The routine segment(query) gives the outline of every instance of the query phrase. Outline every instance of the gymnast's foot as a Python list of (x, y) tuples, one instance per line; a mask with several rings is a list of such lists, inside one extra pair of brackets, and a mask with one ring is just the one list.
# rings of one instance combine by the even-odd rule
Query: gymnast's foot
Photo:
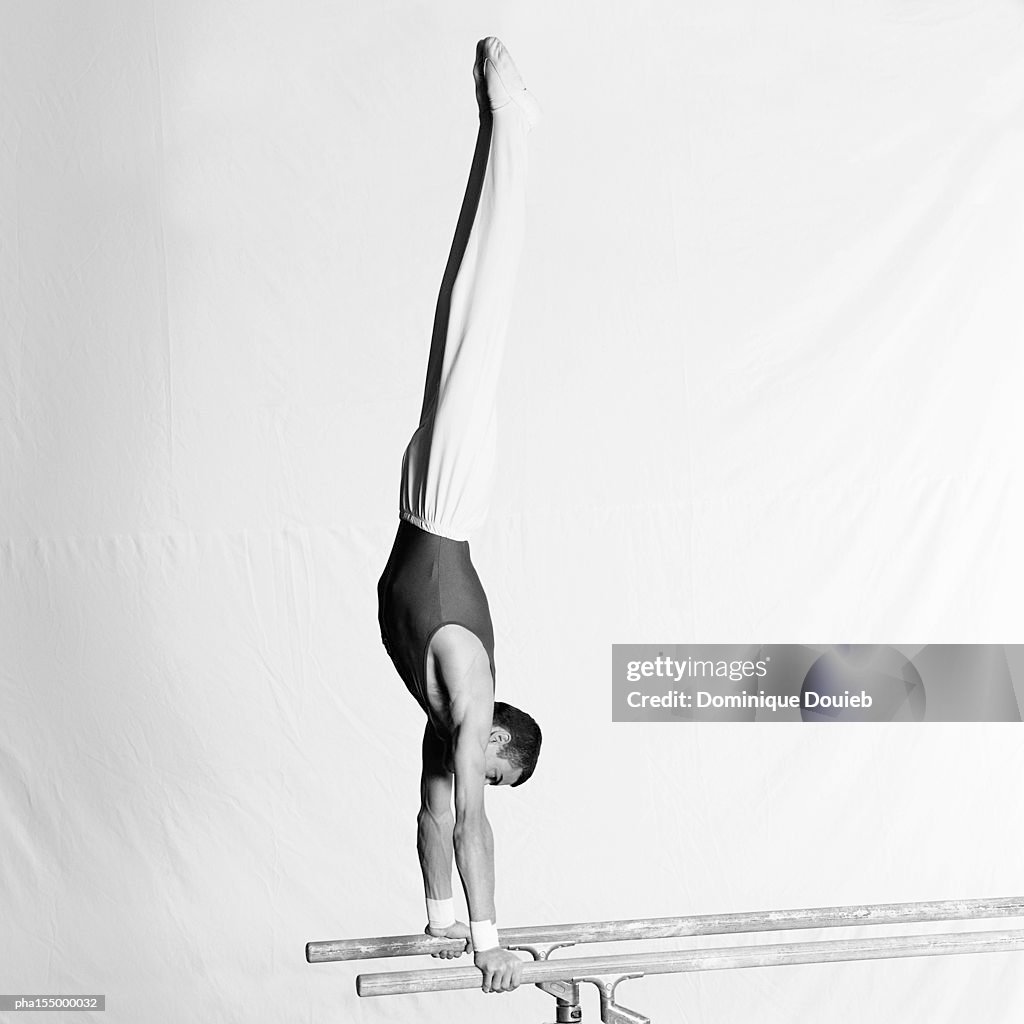
[(478, 41), (474, 74), (478, 102), (481, 111), (496, 111), (511, 105), (520, 111), (526, 119), (529, 128), (535, 127), (541, 117), (541, 108), (530, 92), (526, 88), (510, 55), (499, 39), (492, 36)]

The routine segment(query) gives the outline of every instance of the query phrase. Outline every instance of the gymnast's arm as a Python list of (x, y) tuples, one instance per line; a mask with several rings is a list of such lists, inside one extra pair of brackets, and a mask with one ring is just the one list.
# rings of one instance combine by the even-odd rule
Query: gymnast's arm
[[(453, 833), (455, 860), (465, 889), (471, 922), (495, 922), (493, 834), (484, 809), (484, 788), (486, 784), (486, 751), (491, 731), (493, 712), (493, 681), (483, 647), (461, 670), (450, 671), (444, 676), (450, 702), (455, 782), (455, 824)], [(496, 945), (489, 949), (475, 951), (474, 961), (484, 974), (483, 991), (510, 991), (519, 985), (523, 962), (511, 952)]]
[[(445, 743), (428, 720), (425, 728), (422, 747), (421, 804), (417, 820), (417, 847), (427, 900), (447, 900), (452, 898), (451, 878), (453, 854), (453, 832), (455, 820), (452, 810), (452, 776), (445, 764)], [(426, 933), (440, 937), (470, 939), (470, 932), (467, 923), (456, 921), (445, 927), (428, 925)], [(460, 956), (462, 952), (442, 952), (434, 955), (446, 959)]]
[(493, 707), (489, 686), (485, 699), (474, 699), (466, 695), (452, 704), (453, 728), (453, 761), (455, 772), (455, 824), (453, 832), (455, 859), (465, 889), (470, 921), (495, 920), (494, 893), (494, 855), (492, 830), (485, 811), (484, 794), (486, 767), (485, 754), (490, 732)]

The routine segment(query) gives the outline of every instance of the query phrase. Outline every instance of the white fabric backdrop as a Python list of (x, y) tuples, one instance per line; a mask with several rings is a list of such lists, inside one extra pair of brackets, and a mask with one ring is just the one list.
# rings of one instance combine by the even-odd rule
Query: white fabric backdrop
[[(1024, 10), (1017, 0), (566, 2), (379, 3), (261, 0), (4, 0), (0, 63), (1, 362), (0, 992), (106, 992), (108, 1022), (419, 1021), (552, 1019), (550, 999), (535, 991), (358, 1001), (354, 965), (306, 965), (305, 941), (422, 929), (422, 894), (414, 847), (420, 717), (379, 645), (374, 587), (394, 534), (400, 454), (417, 417), (432, 314), (476, 135), (472, 47), (486, 33), (504, 37), (547, 112), (533, 138), (528, 239), (501, 394), (501, 482), (490, 524), (472, 546), (497, 626), (498, 695), (535, 712), (546, 734), (542, 764), (529, 786), (488, 797), (497, 843), (499, 924), (1022, 893), (1020, 726), (611, 726), (608, 696), (609, 645), (614, 642), (1020, 642), (1023, 482), (1020, 464), (1024, 245)], [(623, 986), (622, 999), (664, 1022), (1010, 1022), (1024, 1011), (1020, 955), (660, 977)]]

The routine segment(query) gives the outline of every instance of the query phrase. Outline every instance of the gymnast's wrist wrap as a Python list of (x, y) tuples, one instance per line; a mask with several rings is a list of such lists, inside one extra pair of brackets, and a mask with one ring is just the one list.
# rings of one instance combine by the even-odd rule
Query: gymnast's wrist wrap
[(447, 928), (456, 922), (456, 916), (454, 906), (454, 899), (450, 897), (446, 899), (436, 900), (427, 897), (426, 902), (428, 921), (429, 926), (440, 929)]
[(500, 945), (498, 933), (495, 923), (489, 920), (482, 921), (470, 921), (473, 951), (478, 952), (492, 949)]

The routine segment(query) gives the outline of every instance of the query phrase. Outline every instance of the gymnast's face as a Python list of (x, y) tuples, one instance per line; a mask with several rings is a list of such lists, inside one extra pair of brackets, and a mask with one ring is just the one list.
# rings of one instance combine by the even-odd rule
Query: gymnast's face
[(487, 785), (510, 785), (516, 782), (521, 774), (521, 769), (512, 765), (508, 760), (500, 756), (499, 752), (511, 738), (508, 731), (499, 727), (492, 729), (485, 756), (486, 769), (485, 774)]

